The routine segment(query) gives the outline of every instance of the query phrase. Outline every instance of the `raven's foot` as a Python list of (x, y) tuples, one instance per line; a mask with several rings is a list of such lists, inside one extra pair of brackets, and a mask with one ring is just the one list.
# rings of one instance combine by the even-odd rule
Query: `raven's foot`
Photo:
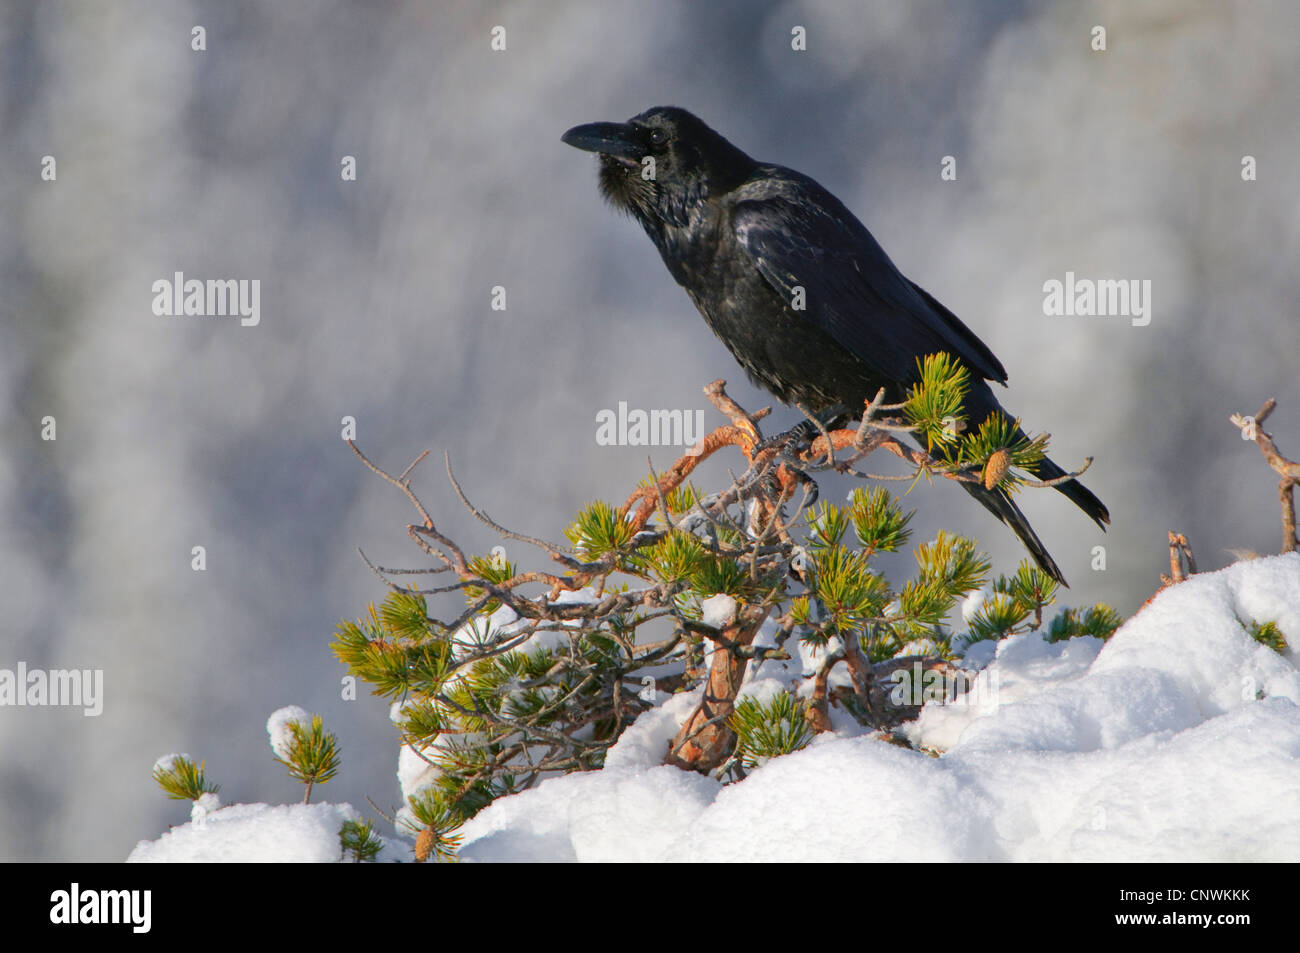
[(769, 470), (767, 476), (769, 490), (775, 495), (780, 496), (787, 492), (792, 492), (786, 489), (792, 484), (796, 487), (801, 487), (804, 491), (799, 504), (799, 511), (814, 505), (819, 497), (819, 487), (816, 481), (800, 467), (788, 461), (783, 461), (779, 467)]
[(779, 450), (781, 456), (793, 456), (793, 450), (801, 444), (810, 442), (814, 434), (818, 432), (810, 421), (805, 421), (790, 430), (767, 439), (756, 445), (754, 451), (756, 455), (765, 451), (774, 449)]
[(847, 408), (841, 404), (836, 404), (815, 413), (787, 431), (770, 438), (757, 446), (755, 453), (768, 449), (781, 448), (783, 455), (791, 456), (794, 448), (805, 443), (809, 444), (822, 434), (823, 430), (830, 430), (846, 418)]

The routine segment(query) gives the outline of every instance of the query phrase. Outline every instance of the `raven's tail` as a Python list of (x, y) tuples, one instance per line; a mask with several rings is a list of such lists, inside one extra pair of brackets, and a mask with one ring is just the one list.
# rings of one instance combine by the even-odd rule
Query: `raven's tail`
[[(1051, 578), (1068, 588), (1068, 584), (1060, 570), (1037, 536), (1026, 518), (1004, 488), (1000, 487), (990, 490), (978, 483), (961, 482), (961, 486), (997, 518), (1012, 529), (1028, 550), (1039, 567)], [(1080, 487), (1090, 498), (1090, 493)]]

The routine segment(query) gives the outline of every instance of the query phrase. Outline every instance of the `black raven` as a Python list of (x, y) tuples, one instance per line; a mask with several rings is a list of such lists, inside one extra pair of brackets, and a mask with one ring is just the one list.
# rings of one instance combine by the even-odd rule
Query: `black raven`
[[(658, 249), (668, 269), (753, 382), (788, 404), (799, 403), (821, 416), (857, 415), (882, 386), (890, 403), (904, 400), (906, 388), (919, 379), (918, 358), (946, 351), (972, 371), (965, 412), (973, 426), (1002, 409), (986, 380), (1005, 383), (1008, 374), (987, 346), (948, 309), (899, 271), (871, 234), (837, 198), (803, 173), (752, 159), (687, 110), (657, 106), (623, 123), (601, 122), (572, 127), (561, 139), (571, 146), (599, 154), (599, 186), (603, 197), (638, 220)], [(961, 486), (1016, 533), (1045, 572), (1064, 584), (1061, 572), (1005, 488), (965, 482)], [(1102, 528), (1110, 519), (1105, 505), (1075, 479), (1056, 486)], [(1043, 481), (1066, 475), (1060, 467), (1045, 457), (1032, 472)]]

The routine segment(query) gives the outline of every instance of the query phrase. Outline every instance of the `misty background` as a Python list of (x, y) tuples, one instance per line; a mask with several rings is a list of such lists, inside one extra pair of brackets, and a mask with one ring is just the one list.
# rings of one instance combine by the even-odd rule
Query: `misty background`
[[(1059, 494), (1028, 490), (1020, 503), (1072, 584), (1061, 604), (1110, 603), (1128, 616), (1158, 587), (1170, 529), (1186, 532), (1204, 570), (1232, 562), (1229, 547), (1276, 553), (1280, 539), (1275, 475), (1226, 418), (1279, 398), (1268, 428), (1286, 453), (1300, 450), (1299, 198), (1300, 6), (1279, 2), (663, 2), (38, 2), (8, 2), (0, 13), (0, 212), (0, 667), (103, 669), (106, 698), (97, 719), (69, 709), (0, 708), (0, 860), (115, 860), (188, 817), (189, 803), (166, 801), (149, 776), (156, 757), (177, 750), (203, 760), (225, 803), (298, 801), (302, 790), (270, 756), (264, 722), (286, 703), (319, 713), (343, 745), (343, 771), (313, 798), (396, 807), (396, 740), (383, 699), (341, 700), (342, 669), (328, 648), (335, 625), (385, 594), (355, 550), (387, 566), (427, 566), (405, 533), (416, 513), (396, 490), (366, 471), (340, 439), (342, 417), (356, 417), (358, 446), (393, 473), (430, 448), (412, 483), (445, 532), (476, 553), (500, 542), (458, 504), (441, 467), (447, 450), (470, 497), (505, 526), (550, 539), (592, 498), (621, 502), (648, 466), (667, 467), (677, 449), (597, 446), (595, 414), (608, 407), (706, 409), (706, 427), (721, 422), (700, 391), (717, 376), (748, 409), (769, 405), (713, 337), (637, 225), (601, 204), (593, 158), (559, 143), (566, 128), (670, 103), (691, 109), (751, 155), (809, 173), (859, 215), (902, 269), (967, 322), (1006, 364), (1011, 387), (998, 395), (1029, 431), (1052, 433), (1052, 457), (1068, 469), (1097, 458), (1085, 481), (1109, 506), (1114, 524), (1105, 536)], [(1017, 539), (952, 486), (919, 484), (908, 497), (919, 542), (943, 528), (975, 536), (1001, 572), (1025, 557)], [(180, 271), (190, 278), (261, 279), (261, 319), (154, 316), (152, 283)], [(1153, 281), (1152, 319), (1043, 316), (1043, 284), (1066, 275)], [(717, 484), (740, 456), (699, 473), (700, 485)], [(539, 569), (545, 558), (507, 542), (510, 558)], [(1257, 158), (1258, 181), (1241, 180), (1242, 156)], [(1089, 49), (1095, 24), (1107, 27), (1107, 51)], [(943, 156), (957, 158), (957, 181), (940, 181)], [(791, 50), (793, 26), (806, 27), (807, 51)], [(191, 547), (206, 547), (207, 570), (191, 569)], [(190, 49), (193, 26), (206, 28), (206, 52)], [(357, 181), (339, 177), (346, 155), (357, 157)], [(493, 286), (506, 288), (507, 310), (490, 309)], [(43, 417), (57, 419), (57, 441), (41, 440)], [(824, 495), (840, 501), (851, 485), (829, 480)], [(496, 25), (506, 27), (506, 51), (489, 48)], [(57, 180), (41, 180), (44, 156), (56, 158)], [(1091, 569), (1095, 545), (1106, 546), (1106, 571)], [(769, 434), (799, 415), (778, 407)], [(905, 553), (886, 566), (901, 578), (912, 562)]]

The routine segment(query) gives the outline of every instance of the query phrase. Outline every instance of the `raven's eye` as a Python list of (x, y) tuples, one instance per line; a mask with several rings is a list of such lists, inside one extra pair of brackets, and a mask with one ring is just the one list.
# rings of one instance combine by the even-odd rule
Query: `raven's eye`
[(650, 135), (649, 138), (652, 145), (662, 145), (666, 141), (667, 136), (663, 129), (659, 128), (655, 128), (650, 131)]

